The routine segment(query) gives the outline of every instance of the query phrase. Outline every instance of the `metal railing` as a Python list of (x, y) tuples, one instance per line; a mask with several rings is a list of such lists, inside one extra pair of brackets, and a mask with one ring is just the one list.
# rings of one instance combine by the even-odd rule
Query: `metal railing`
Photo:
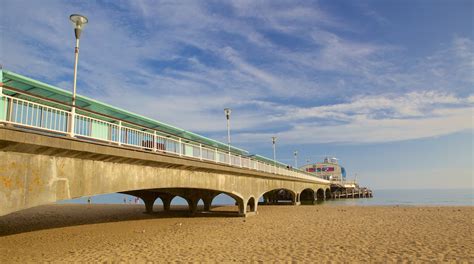
[[(118, 119), (111, 122), (100, 119), (97, 113), (88, 113), (83, 109), (73, 114), (69, 105), (60, 105), (56, 102), (48, 102), (43, 98), (44, 103), (40, 103), (7, 95), (2, 93), (2, 87), (0, 87), (0, 122), (28, 128), (50, 132), (64, 136), (69, 135), (76, 138), (112, 143), (121, 146), (125, 146), (155, 152), (160, 152), (228, 165), (241, 168), (316, 181), (323, 183), (329, 183), (330, 181), (318, 178), (306, 172), (290, 168), (285, 168), (240, 155), (175, 136), (167, 135), (160, 131), (138, 127)], [(103, 116), (107, 120), (112, 118)], [(74, 126), (70, 125), (74, 121)], [(74, 131), (70, 130), (72, 126)]]

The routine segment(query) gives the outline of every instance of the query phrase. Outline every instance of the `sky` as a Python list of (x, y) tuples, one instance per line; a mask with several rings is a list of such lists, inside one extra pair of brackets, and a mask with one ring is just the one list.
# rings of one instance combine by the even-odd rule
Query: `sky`
[(361, 184), (377, 189), (406, 188), (473, 188), (474, 32), (474, 2), (460, 0), (384, 1), (238, 1), (121, 1), (39, 1), (3, 0), (0, 11), (0, 64), (6, 69), (72, 91), (73, 62), (75, 38), (68, 16), (73, 13), (85, 14), (90, 20), (81, 37), (78, 74), (78, 93), (226, 143), (226, 126), (223, 108), (232, 108), (231, 131), (233, 145), (272, 158), (271, 136), (277, 136), (277, 159), (293, 165), (293, 151), (298, 150), (298, 164), (320, 161), (327, 155), (338, 157), (351, 178), (357, 177)]

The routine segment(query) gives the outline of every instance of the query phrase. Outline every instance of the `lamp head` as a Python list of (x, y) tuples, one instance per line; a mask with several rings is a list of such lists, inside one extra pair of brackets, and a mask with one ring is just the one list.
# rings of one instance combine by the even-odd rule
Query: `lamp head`
[(272, 138), (272, 143), (275, 144), (277, 138), (278, 137), (274, 136)]
[(70, 15), (70, 21), (72, 22), (75, 32), (76, 39), (79, 39), (81, 34), (82, 30), (88, 22), (87, 16), (86, 18), (85, 16), (78, 14), (74, 14)]
[(230, 108), (225, 108), (224, 111), (227, 119), (229, 119), (230, 118), (231, 110)]

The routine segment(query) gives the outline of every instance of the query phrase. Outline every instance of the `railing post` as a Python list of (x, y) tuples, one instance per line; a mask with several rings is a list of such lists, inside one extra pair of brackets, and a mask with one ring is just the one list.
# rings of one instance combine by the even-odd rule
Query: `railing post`
[(119, 121), (118, 130), (118, 145), (121, 146), (122, 144), (122, 121)]
[(153, 151), (156, 152), (157, 150), (157, 134), (155, 130), (152, 132), (154, 132), (153, 141)]
[(243, 167), (242, 162), (242, 157), (243, 156), (239, 155), (240, 165), (241, 169)]
[(179, 139), (179, 156), (181, 157), (183, 154), (182, 141), (180, 137)]
[(202, 149), (202, 144), (199, 144), (200, 150), (200, 160), (202, 161), (203, 160)]
[(7, 114), (7, 121), (12, 122), (13, 120), (13, 112), (14, 98), (12, 97), (10, 97), (10, 103), (8, 107)]
[(70, 128), (69, 135), (70, 137), (74, 137), (75, 133), (75, 115), (76, 110), (75, 106), (72, 106), (71, 111), (70, 121), (69, 128)]
[(229, 153), (229, 165), (233, 166), (232, 165), (231, 154), (229, 150), (228, 155)]
[(216, 147), (215, 149), (215, 162), (218, 163), (219, 161), (218, 151)]
[[(4, 108), (2, 109), (0, 109), (0, 120), (4, 121), (6, 119), (7, 107), (7, 100), (4, 101), (5, 97), (3, 95), (3, 85), (1, 77), (0, 80), (0, 107)], [(2, 76), (0, 72), (0, 77)]]

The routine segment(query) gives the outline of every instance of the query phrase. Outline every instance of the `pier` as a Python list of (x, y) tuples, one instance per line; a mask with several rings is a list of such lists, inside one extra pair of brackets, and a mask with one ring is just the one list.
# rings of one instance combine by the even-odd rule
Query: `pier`
[(155, 200), (160, 199), (167, 211), (172, 199), (179, 196), (186, 200), (191, 214), (198, 213), (197, 204), (202, 200), (205, 211), (211, 211), (212, 200), (219, 194), (224, 194), (234, 199), (238, 207), (236, 215), (245, 216), (255, 214), (259, 204), (289, 204), (296, 205), (320, 202), (331, 199), (372, 197), (372, 191), (340, 180), (322, 178), (307, 171), (290, 167), (283, 163), (258, 155), (251, 155), (246, 151), (115, 107), (78, 95), (74, 112), (71, 106), (71, 92), (8, 71), (0, 70), (0, 167), (2, 171), (0, 178), (0, 216), (32, 207), (64, 200), (110, 193), (122, 193), (136, 196), (144, 201), (146, 212), (152, 213)]

